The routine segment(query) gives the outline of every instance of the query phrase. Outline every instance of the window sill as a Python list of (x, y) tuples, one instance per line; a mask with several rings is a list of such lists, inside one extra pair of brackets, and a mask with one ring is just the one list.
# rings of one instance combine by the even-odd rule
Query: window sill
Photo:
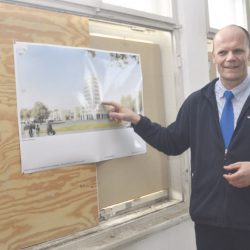
[(51, 249), (56, 250), (80, 249), (91, 250), (110, 250), (146, 237), (154, 233), (164, 230), (180, 223), (188, 219), (189, 219), (188, 210), (186, 203), (174, 200), (166, 202), (160, 204), (156, 204), (152, 206), (132, 212), (128, 214), (116, 217), (100, 223), (97, 227), (67, 236), (63, 238), (51, 241), (27, 248), (24, 250), (47, 250)]

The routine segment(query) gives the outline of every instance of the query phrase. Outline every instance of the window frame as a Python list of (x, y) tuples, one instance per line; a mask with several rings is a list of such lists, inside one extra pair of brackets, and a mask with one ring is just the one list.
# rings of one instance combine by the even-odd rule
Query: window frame
[(156, 28), (160, 30), (173, 30), (176, 26), (177, 21), (176, 16), (176, 3), (172, 0), (172, 9), (173, 17), (167, 17), (136, 10), (131, 9), (104, 3), (100, 0), (83, 0), (85, 1), (77, 0), (36, 0), (1, 0), (2, 2), (11, 3), (22, 5), (26, 5), (40, 8), (44, 8), (61, 12), (66, 12), (72, 14), (79, 15), (83, 15), (90, 18), (109, 21), (146, 27), (149, 28)]
[[(189, 156), (187, 152), (180, 156), (168, 156), (169, 181), (170, 187), (164, 197), (164, 192), (151, 193), (151, 199), (149, 202), (147, 197), (140, 197), (140, 207), (145, 207), (149, 206), (158, 200), (163, 201), (165, 196), (165, 202), (167, 203), (173, 200), (180, 202), (186, 202), (189, 198), (189, 172), (187, 168), (189, 167), (189, 159), (185, 159)], [(163, 82), (164, 96), (167, 100), (171, 99), (169, 95), (166, 94), (167, 82), (173, 82), (173, 86), (174, 90), (170, 90), (172, 97), (172, 104), (165, 102), (165, 110), (166, 124), (174, 120), (178, 110), (183, 101), (183, 94), (178, 85), (182, 82), (177, 76), (181, 76), (181, 67), (179, 53), (176, 53), (176, 47), (179, 46), (177, 39), (178, 30), (175, 30), (170, 32), (172, 33), (173, 54), (172, 69), (165, 70), (163, 73)], [(158, 43), (161, 48), (163, 57), (162, 61), (162, 65), (169, 65), (166, 59), (168, 56), (163, 50), (167, 42), (164, 40), (159, 41), (159, 39), (147, 35), (147, 28), (137, 30), (136, 27), (127, 26), (123, 28), (116, 25), (112, 28), (102, 28), (95, 20), (92, 26), (90, 20), (90, 36), (92, 33), (100, 35), (113, 37), (115, 33), (116, 38), (123, 39), (121, 38), (128, 39)], [(100, 210), (101, 214), (100, 217), (108, 219), (119, 214), (124, 214), (133, 211), (138, 208), (138, 204), (136, 200), (130, 200), (104, 208)], [(166, 106), (172, 106), (170, 107), (176, 111), (172, 112), (166, 111)], [(168, 76), (172, 73), (173, 77)], [(124, 33), (127, 36), (124, 38)], [(172, 72), (169, 75), (168, 71)], [(183, 177), (182, 172), (185, 176)]]

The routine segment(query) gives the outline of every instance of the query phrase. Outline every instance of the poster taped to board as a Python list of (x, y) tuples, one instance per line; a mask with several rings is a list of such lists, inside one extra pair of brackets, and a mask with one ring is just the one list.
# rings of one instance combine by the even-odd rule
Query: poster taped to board
[(116, 123), (109, 120), (107, 107), (103, 106), (101, 101), (116, 101), (140, 114), (143, 114), (143, 104), (142, 95), (143, 83), (140, 59), (138, 54), (123, 53), (100, 50), (43, 44), (16, 42), (14, 46), (15, 67), (18, 119), (22, 173), (28, 173), (70, 165), (93, 163), (110, 159), (146, 153), (146, 144), (133, 130), (130, 123), (124, 122)]

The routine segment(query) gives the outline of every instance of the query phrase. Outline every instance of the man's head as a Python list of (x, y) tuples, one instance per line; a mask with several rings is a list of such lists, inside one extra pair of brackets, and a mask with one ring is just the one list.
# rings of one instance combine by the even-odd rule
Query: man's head
[(223, 84), (227, 89), (231, 89), (235, 87), (241, 83), (245, 79), (247, 75), (248, 64), (248, 60), (250, 60), (250, 39), (248, 31), (241, 27), (236, 25), (231, 25), (225, 27), (218, 31), (214, 38), (213, 45), (213, 61), (217, 66), (218, 71), (220, 75), (221, 80)]

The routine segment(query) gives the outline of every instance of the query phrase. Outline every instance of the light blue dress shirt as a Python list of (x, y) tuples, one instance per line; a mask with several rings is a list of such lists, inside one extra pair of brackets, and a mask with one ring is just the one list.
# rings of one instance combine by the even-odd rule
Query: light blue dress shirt
[[(231, 90), (233, 92), (234, 96), (232, 100), (233, 107), (234, 113), (234, 128), (235, 128), (241, 111), (247, 99), (250, 94), (250, 76), (247, 76), (245, 80), (239, 85)], [(225, 99), (223, 96), (225, 90), (227, 90), (223, 85), (220, 79), (219, 78), (215, 85), (215, 92), (218, 109), (219, 114), (219, 118), (221, 118), (222, 111), (225, 103)]]

